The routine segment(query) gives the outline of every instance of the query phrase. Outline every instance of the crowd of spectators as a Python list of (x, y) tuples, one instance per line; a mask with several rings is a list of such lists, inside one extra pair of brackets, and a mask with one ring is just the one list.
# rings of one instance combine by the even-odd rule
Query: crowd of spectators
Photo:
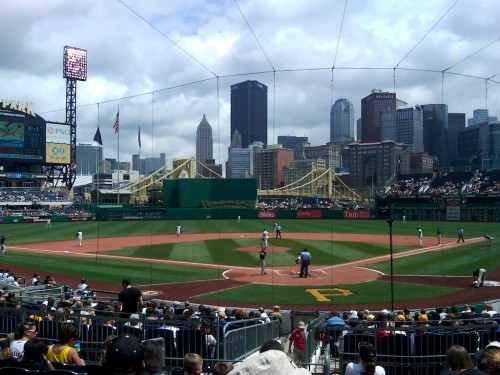
[(420, 195), (424, 194), (437, 195), (481, 194), (490, 194), (500, 192), (500, 171), (492, 171), (486, 172), (477, 171), (475, 172), (448, 172), (437, 173), (432, 176), (428, 175), (408, 175), (400, 176), (391, 184), (390, 188), (386, 190), (386, 194), (396, 194), (401, 196), (410, 195)]
[(257, 203), (256, 208), (262, 210), (281, 210), (279, 209), (288, 210), (306, 209), (319, 208), (330, 208), (335, 207), (335, 202), (330, 199), (326, 198), (314, 198), (300, 197), (298, 198), (284, 198), (280, 199), (272, 198), (260, 198)]
[(17, 190), (11, 189), (6, 190), (0, 190), (0, 202), (25, 203), (30, 203), (53, 202), (55, 205), (61, 203), (71, 203), (72, 201), (67, 198), (60, 192), (53, 191), (48, 189), (44, 190), (25, 190), (21, 189)]

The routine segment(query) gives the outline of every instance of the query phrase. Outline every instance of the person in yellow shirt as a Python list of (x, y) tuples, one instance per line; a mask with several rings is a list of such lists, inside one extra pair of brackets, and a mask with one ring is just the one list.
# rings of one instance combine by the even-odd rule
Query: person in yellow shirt
[(59, 362), (63, 363), (72, 364), (76, 364), (77, 366), (81, 366), (85, 365), (84, 360), (79, 357), (78, 353), (74, 347), (74, 344), (79, 340), (76, 328), (72, 325), (68, 324), (62, 326), (59, 330), (59, 343), (55, 344), (49, 346), (46, 356), (49, 361)]

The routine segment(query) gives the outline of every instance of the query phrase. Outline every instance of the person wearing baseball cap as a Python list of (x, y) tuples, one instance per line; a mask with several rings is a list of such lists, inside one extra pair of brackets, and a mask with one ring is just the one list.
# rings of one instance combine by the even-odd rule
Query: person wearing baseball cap
[(142, 373), (144, 368), (144, 350), (139, 339), (133, 335), (125, 334), (113, 338), (109, 343), (106, 350), (105, 362), (103, 366), (105, 375), (127, 374), (137, 375)]
[(292, 347), (293, 349), (293, 357), (295, 362), (304, 362), (304, 344), (305, 328), (305, 324), (303, 321), (299, 321), (298, 326), (291, 333), (288, 338), (289, 342), (289, 348), (288, 353), (292, 353)]
[(484, 371), (486, 373), (492, 375), (500, 375), (500, 342), (494, 341), (488, 344), (485, 349), (481, 351), (479, 355), (479, 359), (477, 365), (478, 370)]

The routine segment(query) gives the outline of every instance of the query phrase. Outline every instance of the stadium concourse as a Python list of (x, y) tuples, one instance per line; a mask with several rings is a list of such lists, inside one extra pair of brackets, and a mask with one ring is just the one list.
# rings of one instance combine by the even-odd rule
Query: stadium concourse
[[(253, 267), (240, 267), (190, 262), (154, 259), (157, 262), (228, 269), (221, 279), (164, 284), (142, 285), (141, 289), (162, 299), (174, 301), (191, 300), (197, 303), (217, 304), (226, 304), (222, 301), (208, 300), (194, 297), (203, 294), (249, 283), (297, 285), (328, 285), (356, 283), (371, 280), (389, 280), (391, 276), (365, 268), (362, 265), (389, 258), (389, 254), (381, 257), (360, 260), (333, 266), (311, 266), (311, 277), (299, 279), (296, 274), (297, 266), (268, 267), (268, 275), (261, 275), (258, 263)], [(95, 257), (97, 251), (118, 250), (123, 247), (166, 243), (179, 241), (175, 234), (167, 235), (115, 237), (111, 238), (87, 239), (84, 247), (74, 247), (74, 241), (63, 241), (32, 243), (10, 247), (16, 251), (28, 251), (53, 253), (75, 257)], [(457, 276), (394, 276), (395, 281), (427, 285), (455, 287), (460, 290), (452, 294), (431, 298), (396, 303), (395, 309), (445, 306), (470, 303), (492, 299), (490, 287), (471, 288), (471, 277)], [(211, 234), (183, 234), (181, 241), (190, 241), (248, 236), (255, 237), (259, 235), (254, 233), (215, 233)], [(340, 241), (377, 242), (387, 241), (387, 235), (335, 233), (335, 238)], [(461, 245), (456, 243), (456, 238), (442, 238), (442, 245), (395, 253), (394, 257), (405, 256), (412, 253), (426, 251), (441, 251), (443, 246), (447, 248)], [(311, 311), (332, 309), (332, 303), (308, 305), (289, 302), (283, 308), (293, 310)], [(354, 306), (350, 304), (335, 303), (334, 309), (345, 310), (364, 308), (379, 310), (388, 308), (389, 303), (372, 303), (362, 306)], [(288, 233), (289, 238), (306, 239), (331, 239), (331, 233)], [(115, 283), (106, 283), (88, 280), (94, 289), (120, 291), (119, 280)], [(59, 274), (51, 275), (61, 284), (76, 285), (80, 278)], [(488, 272), (488, 280), (500, 280), (500, 269), (495, 269)], [(16, 274), (30, 275), (41, 270), (16, 268)], [(393, 244), (407, 244), (408, 237), (394, 235)], [(98, 255), (105, 258), (127, 259), (127, 257), (109, 254)], [(255, 307), (259, 306), (249, 303), (234, 303), (233, 306)], [(150, 258), (133, 258), (137, 261), (151, 262)], [(468, 243), (485, 240), (482, 238), (468, 239)], [(286, 248), (274, 248), (270, 246), (269, 251), (282, 251)], [(241, 251), (256, 250), (245, 248), (235, 249)]]

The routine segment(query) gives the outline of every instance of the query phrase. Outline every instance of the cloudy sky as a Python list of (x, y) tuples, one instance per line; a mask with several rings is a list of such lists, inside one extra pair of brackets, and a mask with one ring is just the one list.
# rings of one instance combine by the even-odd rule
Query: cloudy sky
[(139, 153), (137, 134), (140, 124), (142, 142), (141, 157), (157, 156), (163, 151), (168, 159), (194, 156), (196, 128), (205, 114), (213, 129), (215, 159), (225, 163), (230, 136), (230, 85), (247, 80), (257, 80), (268, 86), (268, 143), (275, 143), (279, 135), (307, 136), (313, 145), (325, 144), (329, 139), (329, 114), (332, 103), (340, 97), (349, 98), (354, 104), (357, 119), (360, 115), (360, 100), (374, 89), (393, 92), (409, 104), (447, 103), (451, 112), (465, 112), (468, 119), (474, 109), (487, 107), (491, 115), (500, 116), (500, 7), (497, 0), (291, 0), (15, 0), (0, 0), (0, 97), (34, 102), (36, 112), (47, 120), (65, 122), (65, 80), (63, 76), (63, 49), (66, 45), (86, 49), (88, 53), (88, 80), (77, 84), (77, 142), (92, 142), (98, 123), (102, 134), (105, 157), (118, 158), (118, 139), (112, 127), (118, 107), (120, 111), (120, 161), (131, 161), (131, 155)]

